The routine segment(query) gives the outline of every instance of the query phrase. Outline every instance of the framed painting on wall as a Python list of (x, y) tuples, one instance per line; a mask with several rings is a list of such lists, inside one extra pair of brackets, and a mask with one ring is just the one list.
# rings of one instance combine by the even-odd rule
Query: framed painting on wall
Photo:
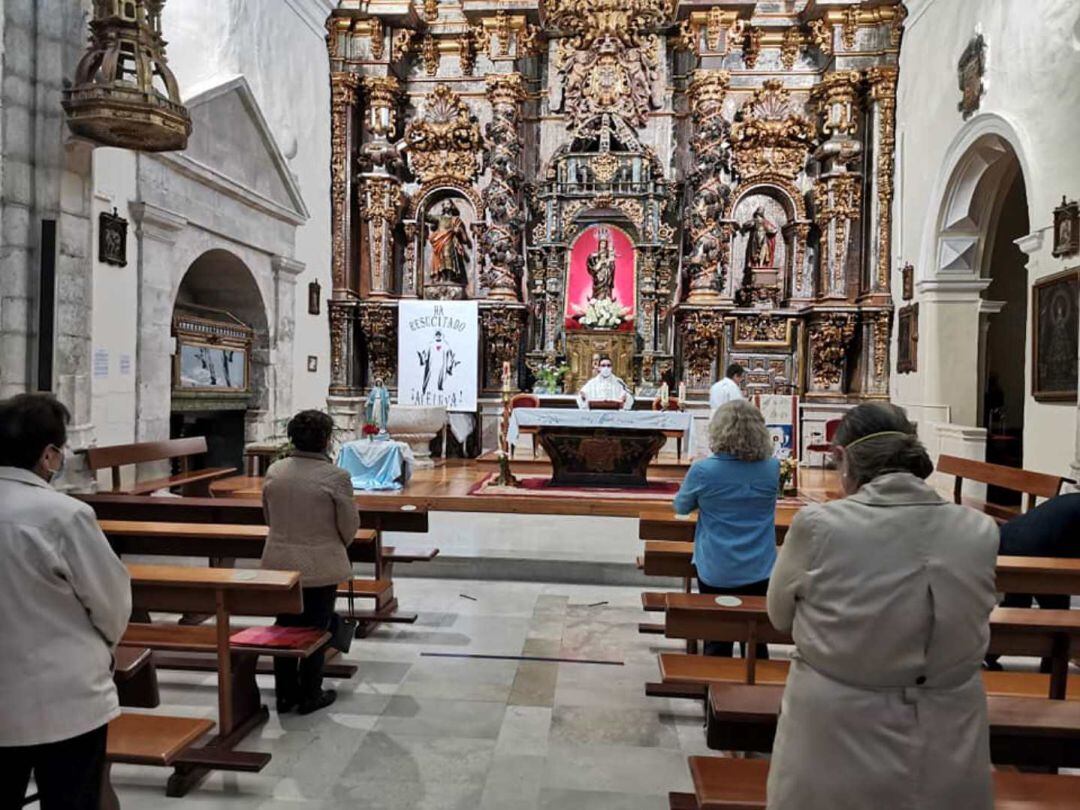
[(1033, 327), (1032, 395), (1037, 401), (1077, 402), (1078, 366), (1078, 333), (1080, 329), (1080, 266), (1036, 281), (1033, 287), (1032, 303)]
[(897, 336), (898, 340), (897, 353), (897, 370), (899, 374), (909, 373), (917, 371), (918, 319), (918, 304), (913, 304), (901, 308), (898, 313), (897, 322)]

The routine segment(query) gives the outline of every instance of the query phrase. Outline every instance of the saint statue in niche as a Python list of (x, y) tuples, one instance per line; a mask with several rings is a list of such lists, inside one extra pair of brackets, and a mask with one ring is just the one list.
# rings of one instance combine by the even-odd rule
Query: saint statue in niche
[(746, 252), (746, 268), (774, 268), (777, 230), (776, 226), (765, 217), (764, 207), (758, 207), (754, 212), (750, 221), (741, 224), (740, 229), (743, 233), (748, 233), (749, 237)]
[(434, 227), (428, 238), (432, 251), (431, 280), (436, 283), (466, 284), (468, 279), (468, 266), (471, 242), (466, 225), (460, 217), (460, 210), (452, 200), (445, 200), (438, 216), (429, 214), (425, 218), (428, 224)]
[(601, 229), (598, 235), (597, 249), (586, 259), (586, 267), (593, 283), (592, 298), (599, 300), (613, 298), (615, 276), (616, 258), (611, 242), (609, 230)]

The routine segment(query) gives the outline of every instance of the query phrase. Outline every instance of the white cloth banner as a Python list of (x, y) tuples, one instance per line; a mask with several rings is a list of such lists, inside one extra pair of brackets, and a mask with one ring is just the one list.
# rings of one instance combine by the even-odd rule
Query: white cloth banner
[(475, 413), (477, 409), (479, 338), (478, 306), (476, 301), (441, 301), (403, 300), (399, 302), (398, 345), (398, 402), (407, 406), (443, 405), (450, 411)]
[(649, 430), (678, 430), (683, 432), (686, 446), (691, 447), (693, 420), (691, 413), (675, 411), (624, 411), (604, 410), (590, 411), (549, 408), (515, 408), (511, 413), (508, 429), (508, 441), (511, 446), (516, 443), (520, 428), (550, 426), (577, 427), (618, 428)]

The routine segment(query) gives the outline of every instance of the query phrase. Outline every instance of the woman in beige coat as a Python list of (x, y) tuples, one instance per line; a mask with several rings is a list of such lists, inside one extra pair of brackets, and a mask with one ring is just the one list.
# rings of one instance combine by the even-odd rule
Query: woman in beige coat
[(994, 571), (999, 535), (991, 518), (946, 501), (924, 481), (933, 467), (904, 412), (893, 405), (865, 404), (850, 411), (836, 434), (834, 449), (847, 498), (804, 508), (797, 514), (780, 553), (768, 590), (768, 613), (775, 628), (792, 632), (796, 647), (783, 698), (768, 784), (769, 810), (864, 810), (875, 806), (895, 810), (990, 810), (992, 799), (986, 700), (980, 670), (989, 639), (988, 617), (996, 601)]
[[(300, 572), (303, 592), (303, 613), (278, 615), (278, 626), (332, 628), (337, 585), (352, 574), (346, 549), (352, 543), (360, 523), (349, 474), (333, 464), (327, 454), (333, 427), (330, 417), (321, 411), (301, 411), (287, 425), (287, 434), (294, 448), (290, 456), (272, 464), (267, 473), (262, 493), (264, 511), (269, 531), (261, 563), (263, 568)], [(299, 663), (294, 659), (275, 657), (274, 666), (277, 710), (281, 713), (297, 708), (300, 714), (307, 714), (335, 702), (336, 692), (322, 689), (324, 652), (320, 650)]]

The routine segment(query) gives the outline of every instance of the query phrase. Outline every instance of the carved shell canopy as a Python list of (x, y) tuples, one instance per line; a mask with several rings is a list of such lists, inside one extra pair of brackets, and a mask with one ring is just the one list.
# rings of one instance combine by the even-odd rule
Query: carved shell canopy
[(790, 95), (779, 79), (769, 79), (743, 104), (731, 129), (731, 136), (736, 166), (740, 174), (745, 178), (767, 173), (775, 173), (792, 180), (804, 166), (816, 132), (815, 124), (794, 109)]
[(472, 182), (480, 171), (480, 154), (483, 143), (479, 123), (462, 99), (445, 84), (439, 84), (425, 99), (423, 116), (410, 122), (405, 131), (406, 150), (410, 167), (423, 185), (441, 178), (451, 179), (467, 184)]

